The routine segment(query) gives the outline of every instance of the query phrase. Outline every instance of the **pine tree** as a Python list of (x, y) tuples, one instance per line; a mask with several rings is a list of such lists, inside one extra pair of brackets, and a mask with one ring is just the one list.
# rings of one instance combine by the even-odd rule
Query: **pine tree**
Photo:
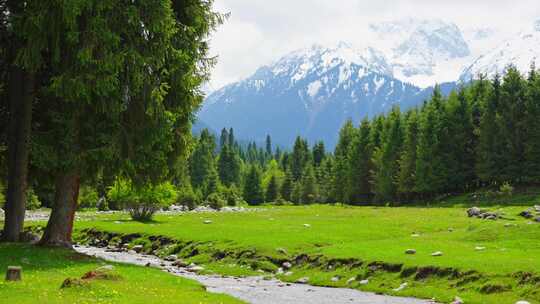
[(501, 154), (502, 142), (499, 125), (497, 121), (497, 114), (499, 105), (501, 101), (501, 91), (499, 75), (496, 75), (491, 86), (492, 90), (485, 89), (485, 93), (476, 94), (480, 99), (481, 115), (478, 130), (478, 143), (476, 147), (476, 172), (480, 179), (485, 183), (491, 183), (498, 179), (500, 154)]
[(293, 186), (291, 196), (291, 202), (292, 202), (297, 205), (300, 205), (302, 202), (302, 187), (300, 181), (296, 182), (293, 182)]
[(274, 202), (277, 200), (279, 192), (277, 180), (274, 174), (272, 176), (266, 190), (266, 202)]
[(259, 169), (255, 165), (251, 165), (247, 176), (245, 181), (243, 194), (245, 199), (248, 204), (253, 205), (261, 205), (264, 201), (264, 194), (262, 186), (261, 175)]
[(210, 194), (217, 193), (219, 188), (219, 179), (218, 174), (215, 169), (216, 168), (211, 168), (204, 182), (203, 188), (205, 197), (209, 196)]
[(221, 181), (225, 186), (229, 187), (234, 184), (239, 184), (240, 180), (241, 170), (241, 162), (239, 156), (234, 151), (230, 145), (225, 145), (220, 152), (218, 162), (218, 166), (219, 176)]
[(286, 171), (285, 176), (285, 178), (281, 187), (281, 196), (284, 200), (288, 201), (292, 201), (291, 195), (293, 191), (294, 185), (294, 180), (291, 173), (288, 171)]
[(301, 188), (300, 203), (305, 204), (312, 204), (317, 202), (318, 196), (318, 190), (317, 183), (313, 167), (312, 165), (308, 165), (305, 169), (300, 184)]
[(501, 101), (499, 105), (499, 112), (498, 121), (501, 133), (501, 137), (504, 141), (505, 152), (501, 153), (501, 158), (499, 164), (501, 181), (507, 181), (517, 183), (522, 183), (525, 170), (525, 146), (527, 131), (526, 118), (526, 84), (520, 72), (514, 67), (510, 66), (507, 70), (501, 88)]
[(295, 141), (294, 147), (289, 161), (290, 163), (290, 170), (293, 177), (296, 182), (301, 178), (304, 168), (307, 163), (309, 159), (309, 154), (307, 141), (303, 140), (301, 137), (297, 137)]
[(418, 114), (417, 110), (411, 110), (406, 114), (404, 132), (404, 140), (402, 152), (400, 156), (399, 165), (398, 192), (403, 195), (410, 196), (415, 193), (416, 173), (416, 162), (418, 127)]
[(268, 135), (267, 134), (265, 143), (266, 147), (266, 151), (265, 151), (268, 157), (271, 158), (273, 154), (272, 148), (272, 144), (270, 135)]
[(314, 165), (315, 167), (319, 167), (326, 156), (324, 142), (320, 141), (314, 145), (312, 155), (313, 153), (313, 159)]
[(372, 147), (370, 138), (371, 136), (371, 126), (369, 120), (364, 119), (361, 123), (358, 134), (354, 139), (350, 149), (346, 166), (348, 169), (347, 173), (346, 192), (346, 202), (351, 203), (359, 203), (368, 201), (371, 191), (370, 179), (372, 167)]
[(207, 179), (211, 172), (216, 170), (215, 169), (214, 153), (215, 149), (215, 139), (208, 129), (204, 129), (201, 133), (197, 142), (196, 148), (192, 154), (190, 160), (190, 174), (192, 186), (196, 188), (202, 187)]
[(338, 143), (336, 146), (334, 154), (335, 159), (334, 166), (334, 176), (333, 195), (336, 200), (342, 202), (348, 202), (347, 184), (348, 180), (349, 164), (349, 151), (354, 140), (357, 135), (351, 120), (348, 120), (340, 131)]
[(234, 136), (234, 132), (233, 128), (230, 128), (228, 134), (228, 141), (227, 141), (231, 147), (237, 148), (237, 144)]
[(381, 139), (381, 146), (374, 151), (373, 159), (374, 167), (374, 187), (375, 199), (380, 202), (392, 201), (396, 199), (397, 189), (397, 179), (399, 172), (399, 159), (403, 139), (401, 123), (401, 116), (399, 108), (394, 108), (385, 120), (384, 130)]
[(527, 114), (526, 120), (527, 128), (527, 140), (525, 149), (526, 169), (526, 177), (528, 182), (536, 182), (540, 181), (540, 76), (536, 71), (535, 65), (533, 64), (528, 78), (526, 110)]
[(221, 132), (220, 139), (220, 144), (219, 146), (220, 150), (224, 148), (224, 146), (229, 145), (228, 139), (229, 141), (229, 136), (228, 132), (226, 128), (223, 128)]

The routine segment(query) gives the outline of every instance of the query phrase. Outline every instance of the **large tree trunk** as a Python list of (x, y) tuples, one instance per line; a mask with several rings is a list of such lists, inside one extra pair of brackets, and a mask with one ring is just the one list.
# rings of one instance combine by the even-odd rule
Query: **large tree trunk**
[(13, 242), (19, 241), (19, 236), (23, 229), (25, 213), (28, 170), (28, 164), (30, 145), (33, 94), (34, 86), (34, 76), (13, 64), (10, 69), (9, 86), (9, 99), (8, 154), (8, 176), (7, 199), (5, 207), (5, 215), (4, 232), (2, 237), (4, 241)]
[(62, 173), (57, 178), (55, 188), (55, 200), (51, 215), (43, 236), (39, 244), (46, 246), (51, 246), (72, 247), (72, 235), (73, 225), (79, 192), (80, 180), (79, 172), (71, 172), (69, 173)]

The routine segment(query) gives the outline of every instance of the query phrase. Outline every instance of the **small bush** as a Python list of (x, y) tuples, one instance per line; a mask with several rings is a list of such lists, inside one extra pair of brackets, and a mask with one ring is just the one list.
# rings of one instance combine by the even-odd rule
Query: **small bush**
[(96, 190), (93, 188), (89, 186), (83, 186), (80, 190), (78, 201), (79, 208), (96, 208), (99, 200), (99, 196)]
[(29, 188), (27, 191), (27, 202), (26, 209), (29, 210), (35, 210), (41, 208), (41, 201), (40, 201), (38, 196), (37, 196), (32, 188)]
[(108, 196), (111, 200), (117, 202), (125, 209), (129, 211), (132, 219), (139, 221), (149, 221), (158, 210), (168, 207), (178, 200), (178, 194), (174, 186), (169, 183), (165, 183), (154, 186), (152, 185), (146, 185), (139, 188), (134, 187), (130, 181), (118, 179), (113, 186), (109, 189)]
[(226, 202), (218, 193), (213, 193), (209, 195), (205, 201), (210, 207), (217, 210), (220, 209), (225, 206)]
[(0, 186), (0, 208), (4, 208), (5, 200), (5, 193), (4, 195), (5, 189), (4, 187), (1, 183)]
[(503, 196), (512, 196), (512, 195), (514, 191), (514, 187), (508, 182), (504, 182), (500, 187), (499, 189), (499, 193)]
[(179, 190), (178, 193), (177, 204), (184, 206), (191, 210), (192, 210), (199, 205), (200, 205), (201, 201), (200, 194), (194, 192), (192, 188), (191, 187), (187, 187)]
[(228, 187), (222, 187), (224, 188), (220, 189), (220, 193), (222, 197), (226, 202), (227, 206), (236, 206), (242, 203), (243, 202), (240, 191), (233, 185), (233, 186), (226, 188)]

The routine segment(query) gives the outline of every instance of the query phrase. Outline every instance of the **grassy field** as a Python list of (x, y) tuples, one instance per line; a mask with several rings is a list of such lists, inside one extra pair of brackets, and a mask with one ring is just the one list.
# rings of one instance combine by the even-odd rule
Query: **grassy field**
[[(317, 206), (299, 207), (269, 207), (261, 211), (245, 213), (213, 213), (174, 215), (158, 215), (152, 223), (133, 222), (125, 215), (98, 216), (95, 220), (78, 222), (76, 226), (78, 230), (89, 228), (122, 234), (139, 233), (149, 236), (165, 236), (182, 241), (190, 241), (188, 248), (198, 250), (196, 255), (179, 252), (196, 262), (209, 264), (209, 268), (222, 273), (249, 274), (249, 270), (234, 268), (235, 263), (243, 263), (236, 258), (217, 262), (210, 256), (217, 251), (230, 252), (253, 251), (259, 257), (285, 258), (305, 254), (310, 257), (322, 256), (328, 259), (357, 259), (365, 262), (363, 267), (337, 267), (331, 271), (308, 265), (293, 270), (293, 275), (280, 278), (293, 281), (302, 276), (310, 276), (310, 283), (334, 286), (346, 286), (345, 282), (349, 277), (370, 278), (370, 284), (355, 287), (368, 290), (399, 295), (415, 296), (450, 301), (456, 294), (465, 299), (467, 303), (508, 303), (525, 298), (534, 303), (540, 303), (540, 277), (540, 225), (518, 217), (518, 213), (527, 207), (515, 206), (502, 208), (494, 207), (489, 208), (506, 214), (504, 220), (492, 221), (468, 218), (464, 208), (406, 208)], [(429, 279), (420, 280), (404, 276), (401, 270), (433, 265), (437, 270)], [(401, 265), (400, 271), (371, 271), (364, 266), (371, 262), (381, 262)], [(440, 270), (449, 269), (453, 271), (473, 271), (479, 273), (466, 277), (454, 277)], [(409, 287), (399, 293), (392, 290), (404, 282), (408, 282)], [(405, 255), (405, 249), (416, 249), (416, 255)], [(430, 256), (436, 250), (444, 253), (439, 257)], [(343, 278), (336, 282), (330, 280), (337, 275)], [(529, 278), (529, 272), (533, 279), (524, 283), (523, 277)], [(288, 253), (284, 256), (280, 253), (283, 248)], [(212, 224), (205, 224), (204, 220), (211, 220)], [(273, 267), (259, 267), (271, 271)], [(476, 247), (486, 247), (478, 251)]]
[(104, 265), (103, 261), (83, 256), (67, 250), (37, 248), (24, 245), (18, 245), (0, 244), (0, 269), (5, 270), (8, 265), (19, 265), (23, 267), (23, 282), (10, 282), (0, 281), (0, 302), (21, 304), (28, 303), (157, 303), (242, 303), (228, 296), (207, 293), (201, 285), (193, 281), (179, 278), (155, 269), (119, 264), (114, 264), (114, 273), (120, 278), (112, 280), (94, 280), (82, 286), (64, 288), (60, 288), (65, 278), (79, 278), (88, 272)]

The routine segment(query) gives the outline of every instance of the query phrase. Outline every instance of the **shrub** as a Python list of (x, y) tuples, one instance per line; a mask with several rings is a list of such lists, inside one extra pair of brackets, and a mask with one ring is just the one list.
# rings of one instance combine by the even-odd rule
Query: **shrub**
[(29, 188), (27, 191), (27, 202), (26, 209), (29, 210), (35, 210), (40, 208), (41, 206), (41, 201), (40, 201), (38, 196), (37, 196), (32, 188)]
[(4, 193), (5, 189), (3, 185), (1, 183), (0, 186), (0, 208), (4, 208), (5, 200), (5, 195)]
[(99, 200), (99, 196), (96, 190), (93, 188), (89, 186), (82, 186), (80, 190), (78, 201), (79, 208), (96, 208)]
[(200, 193), (195, 193), (191, 187), (186, 187), (181, 189), (178, 192), (177, 204), (184, 206), (191, 210), (192, 210), (201, 203), (201, 198)]
[(243, 201), (239, 190), (233, 185), (230, 187), (224, 187), (220, 189), (220, 193), (222, 197), (226, 202), (227, 206), (236, 206), (242, 203), (243, 203)]
[(218, 193), (211, 193), (207, 198), (205, 202), (212, 208), (215, 209), (220, 209), (225, 206), (226, 202)]
[(514, 191), (514, 187), (508, 182), (504, 182), (500, 187), (499, 189), (499, 193), (503, 196), (512, 196), (512, 195)]
[(155, 212), (156, 212), (173, 204), (178, 199), (178, 194), (174, 186), (169, 183), (165, 183), (154, 186), (152, 185), (147, 185), (137, 188), (133, 186), (131, 182), (122, 179), (118, 179), (113, 186), (109, 189), (108, 196), (111, 200), (116, 202), (121, 205), (124, 209), (128, 210), (132, 218), (133, 219), (139, 221), (150, 221)]

